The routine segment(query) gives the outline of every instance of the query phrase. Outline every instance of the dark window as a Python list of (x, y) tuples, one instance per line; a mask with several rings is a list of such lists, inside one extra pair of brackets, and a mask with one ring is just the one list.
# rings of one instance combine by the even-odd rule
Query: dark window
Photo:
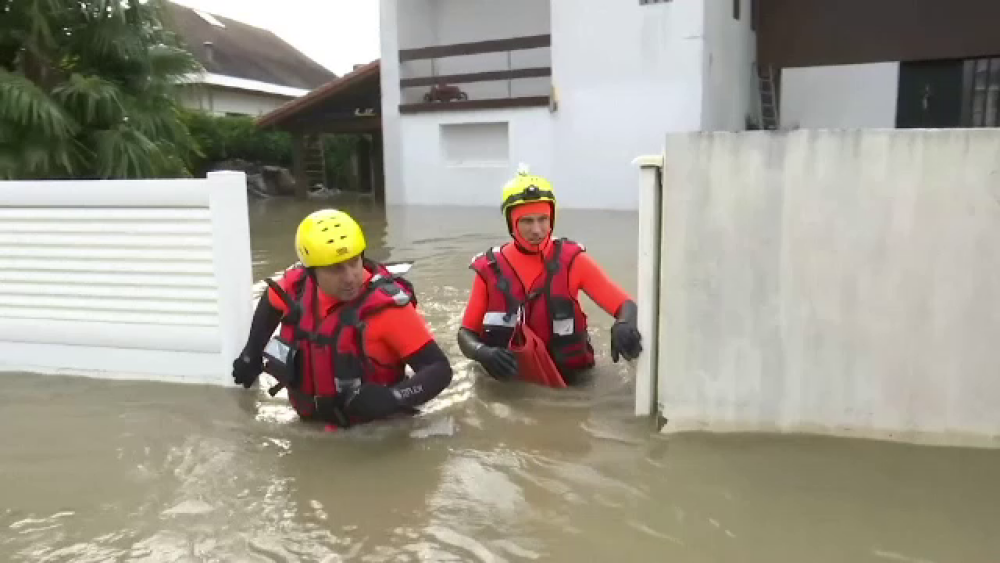
[(640, 5), (657, 4), (664, 3), (668, 3), (672, 1), (673, 0), (639, 0)]
[(926, 61), (907, 61), (900, 64), (896, 123), (897, 128), (951, 128), (960, 126), (962, 110), (963, 88), (963, 60), (957, 59)]
[(1000, 68), (1000, 57), (966, 59), (963, 64), (962, 94), (961, 125), (965, 127), (1000, 127)]
[(759, 12), (758, 8), (759, 0), (750, 0), (750, 9), (751, 7), (750, 20), (751, 30), (756, 31), (758, 23)]
[(737, 20), (741, 19), (740, 18), (740, 8), (741, 0), (733, 0), (733, 18)]
[(985, 57), (970, 59), (950, 59), (927, 61), (907, 61), (900, 63), (899, 85), (896, 127), (904, 128), (1000, 127), (1000, 57)]

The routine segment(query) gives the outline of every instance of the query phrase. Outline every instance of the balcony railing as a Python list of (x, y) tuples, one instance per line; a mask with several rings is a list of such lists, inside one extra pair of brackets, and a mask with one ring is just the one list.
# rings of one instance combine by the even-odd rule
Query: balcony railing
[[(400, 105), (400, 113), (413, 113), (429, 111), (437, 111), (546, 106), (550, 103), (550, 81), (523, 82), (551, 77), (550, 55), (545, 57), (544, 66), (537, 64), (515, 68), (512, 52), (548, 48), (551, 44), (551, 36), (547, 34), (476, 42), (442, 45), (400, 50), (399, 57), (401, 67), (419, 61), (430, 61), (430, 74), (401, 78), (400, 85), (403, 101)], [(474, 64), (477, 70), (469, 72), (438, 73), (437, 68), (442, 59), (493, 54), (506, 52), (506, 69), (477, 69), (490, 66), (486, 64)], [(471, 95), (456, 84), (493, 83), (495, 87), (482, 89), (479, 93)], [(496, 87), (506, 82), (506, 95), (496, 95)], [(406, 92), (407, 88), (427, 88), (415, 96), (412, 90)], [(519, 91), (515, 93), (515, 83)]]

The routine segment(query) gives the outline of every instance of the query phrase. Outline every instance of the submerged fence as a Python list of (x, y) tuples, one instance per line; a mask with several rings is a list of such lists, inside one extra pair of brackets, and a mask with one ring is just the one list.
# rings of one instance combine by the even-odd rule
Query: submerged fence
[(639, 301), (648, 357), (639, 366), (635, 413), (661, 415), (665, 431), (786, 431), (868, 436), (912, 441), (1000, 443), (1000, 130), (868, 130), (670, 134), (662, 156), (642, 158)]
[(245, 177), (241, 172), (218, 172), (201, 179), (118, 181), (72, 181), (0, 182), (0, 370), (216, 384), (230, 384), (231, 363), (241, 349), (250, 324), (252, 275)]

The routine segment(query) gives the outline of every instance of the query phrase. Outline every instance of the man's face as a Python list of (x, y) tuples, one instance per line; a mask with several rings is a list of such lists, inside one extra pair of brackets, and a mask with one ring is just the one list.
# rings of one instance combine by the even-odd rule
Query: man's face
[(365, 272), (361, 255), (341, 263), (315, 268), (316, 282), (322, 291), (340, 301), (350, 301), (359, 295), (365, 279)]
[(536, 246), (544, 242), (551, 230), (549, 214), (545, 213), (539, 213), (521, 216), (518, 220), (516, 227), (519, 235), (525, 241)]

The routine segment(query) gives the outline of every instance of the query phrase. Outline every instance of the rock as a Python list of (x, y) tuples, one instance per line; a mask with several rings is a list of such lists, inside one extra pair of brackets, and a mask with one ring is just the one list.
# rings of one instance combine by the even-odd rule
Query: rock
[(289, 170), (283, 167), (277, 166), (263, 166), (262, 169), (263, 176), (268, 187), (268, 192), (273, 195), (290, 196), (295, 195), (295, 181), (293, 176)]
[(265, 198), (270, 198), (273, 194), (269, 193), (267, 184), (261, 174), (247, 174), (246, 177), (248, 195), (252, 197)]
[(340, 189), (336, 188), (329, 188), (320, 184), (311, 187), (307, 193), (307, 197), (317, 199), (324, 199), (338, 196), (342, 193)]
[(209, 166), (208, 171), (241, 171), (248, 174), (260, 172), (258, 165), (241, 159), (232, 159), (215, 163)]

